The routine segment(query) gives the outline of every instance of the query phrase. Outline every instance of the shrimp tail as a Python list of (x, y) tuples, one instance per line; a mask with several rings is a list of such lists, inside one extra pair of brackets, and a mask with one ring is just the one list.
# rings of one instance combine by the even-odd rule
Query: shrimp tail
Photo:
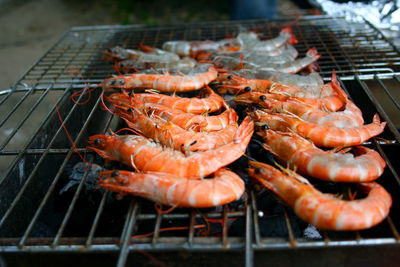
[(150, 46), (139, 44), (138, 46), (140, 50), (142, 50), (144, 52), (149, 53), (154, 51), (154, 48)]
[(233, 138), (233, 141), (236, 143), (242, 142), (244, 139), (248, 139), (245, 137), (251, 137), (252, 133), (254, 129), (254, 124), (250, 117), (248, 115), (242, 122), (240, 126), (235, 134)]
[(298, 42), (298, 40), (294, 34), (292, 30), (292, 27), (290, 26), (288, 26), (283, 29), (282, 29), (281, 33), (285, 33), (290, 35), (290, 37), (288, 41), (287, 42), (292, 45), (297, 44)]
[(337, 79), (336, 73), (334, 69), (332, 72), (331, 83), (332, 87), (337, 94), (339, 98), (340, 98), (343, 103), (347, 103), (348, 101), (348, 97), (347, 95), (341, 87)]

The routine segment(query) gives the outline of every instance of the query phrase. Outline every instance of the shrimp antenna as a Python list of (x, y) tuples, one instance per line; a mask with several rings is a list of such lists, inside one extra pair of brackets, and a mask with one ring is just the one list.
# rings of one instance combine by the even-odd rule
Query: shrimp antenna
[(167, 214), (171, 212), (177, 208), (177, 206), (176, 205), (171, 207), (172, 208), (166, 209), (168, 210), (163, 210), (162, 208), (162, 204), (158, 202), (157, 201), (154, 205), (155, 210), (160, 213), (163, 214)]

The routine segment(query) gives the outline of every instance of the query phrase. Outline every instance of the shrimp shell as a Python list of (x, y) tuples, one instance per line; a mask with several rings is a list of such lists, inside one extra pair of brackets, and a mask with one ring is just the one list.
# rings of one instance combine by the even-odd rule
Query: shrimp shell
[(271, 129), (282, 131), (286, 131), (291, 130), (303, 137), (311, 140), (315, 145), (325, 147), (342, 147), (359, 145), (371, 138), (382, 133), (386, 125), (386, 121), (381, 123), (378, 114), (375, 114), (372, 123), (358, 127), (350, 128), (343, 128), (323, 126), (308, 122), (291, 115), (277, 113), (271, 114), (257, 110), (252, 113), (255, 120), (267, 125)]
[(263, 137), (265, 143), (264, 147), (294, 169), (303, 174), (312, 176), (319, 179), (338, 182), (367, 182), (375, 180), (383, 173), (386, 163), (379, 154), (375, 151), (366, 147), (358, 146), (353, 149), (356, 151), (357, 157), (350, 153), (336, 153), (332, 151), (324, 151), (314, 146), (313, 143), (292, 132), (280, 132), (268, 129), (257, 133)]
[(152, 116), (156, 116), (173, 123), (178, 126), (184, 129), (189, 130), (210, 132), (213, 131), (219, 131), (225, 128), (231, 123), (237, 122), (237, 115), (234, 109), (229, 108), (220, 114), (207, 116), (208, 115), (198, 115), (184, 112), (179, 110), (175, 110), (161, 105), (152, 104), (136, 102), (135, 106), (142, 111)]
[(132, 94), (131, 96), (125, 92), (119, 93), (115, 93), (105, 98), (114, 105), (119, 105), (124, 104), (129, 105), (135, 100), (140, 102), (151, 103), (162, 105), (168, 107), (172, 109), (180, 110), (188, 113), (199, 114), (209, 113), (217, 111), (221, 109), (226, 104), (223, 98), (219, 95), (214, 92), (210, 87), (206, 86), (205, 88), (206, 94), (204, 98), (197, 97), (189, 98), (152, 93), (148, 93)]
[(110, 88), (131, 89), (154, 89), (163, 92), (185, 92), (197, 90), (202, 88), (217, 78), (217, 72), (214, 67), (210, 66), (204, 72), (204, 65), (201, 67), (197, 68), (202, 71), (201, 73), (185, 75), (161, 74), (153, 74), (137, 73), (109, 78), (103, 81), (103, 88), (106, 90)]
[(239, 33), (236, 39), (239, 44), (243, 49), (247, 49), (255, 51), (269, 51), (274, 50), (282, 46), (286, 43), (295, 44), (297, 43), (297, 39), (294, 35), (290, 26), (288, 26), (281, 30), (281, 31), (277, 37), (267, 40), (259, 40), (257, 34), (253, 32), (245, 32)]
[(120, 136), (116, 135), (109, 136), (103, 135), (94, 135), (89, 138), (89, 149), (93, 150), (103, 157), (107, 159), (121, 162), (143, 172), (148, 171), (153, 171), (173, 174), (177, 176), (195, 179), (203, 178), (219, 169), (231, 163), (243, 155), (252, 135), (254, 126), (253, 122), (247, 116), (243, 121), (231, 142), (215, 149), (202, 152), (195, 152), (187, 156), (181, 152), (169, 148), (165, 148), (141, 136), (129, 135)]
[(197, 132), (183, 129), (172, 122), (152, 116), (145, 115), (139, 110), (135, 108), (126, 110), (117, 108), (115, 111), (117, 115), (121, 116), (123, 118), (130, 128), (138, 130), (145, 136), (150, 138), (164, 145), (183, 152), (190, 151), (205, 151), (216, 148), (231, 142), (238, 128), (236, 121), (232, 121), (224, 128), (219, 131), (209, 132)]
[(257, 180), (280, 197), (285, 202), (294, 209), (295, 214), (305, 221), (321, 229), (341, 231), (358, 230), (366, 229), (374, 226), (380, 223), (388, 216), (392, 201), (390, 194), (380, 185), (374, 182), (357, 184), (360, 189), (367, 194), (366, 198), (349, 201), (339, 199), (329, 194), (324, 194), (313, 187), (307, 180), (300, 176), (295, 174), (288, 175), (281, 172), (269, 165), (258, 162), (249, 162), (250, 166), (249, 173), (251, 177)]
[(153, 172), (141, 173), (135, 173), (127, 171), (106, 171), (99, 174), (101, 178), (99, 185), (106, 189), (124, 194), (131, 194), (136, 195), (170, 206), (201, 208), (208, 208), (223, 205), (239, 199), (243, 194), (245, 188), (243, 180), (233, 172), (223, 168), (216, 171), (211, 179), (193, 180), (175, 176), (170, 174)]

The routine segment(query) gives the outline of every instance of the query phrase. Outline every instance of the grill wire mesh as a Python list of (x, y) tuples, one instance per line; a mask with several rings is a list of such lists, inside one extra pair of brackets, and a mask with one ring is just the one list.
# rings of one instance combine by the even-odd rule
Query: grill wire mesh
[[(337, 248), (345, 250), (351, 248), (389, 247), (399, 251), (399, 206), (400, 190), (399, 165), (395, 164), (399, 146), (400, 52), (368, 23), (349, 23), (340, 18), (321, 16), (306, 16), (293, 24), (293, 31), (300, 42), (295, 46), (301, 56), (314, 46), (322, 56), (318, 61), (321, 75), (328, 81), (334, 68), (342, 85), (362, 111), (368, 123), (376, 112), (389, 124), (381, 138), (374, 138), (366, 144), (379, 152), (387, 163), (387, 168), (379, 181), (393, 196), (393, 206), (389, 216), (383, 223), (369, 230), (339, 233), (332, 231), (316, 231), (299, 220), (291, 211), (264, 192), (257, 192), (248, 186), (246, 199), (217, 209), (180, 209), (164, 214), (156, 210), (150, 202), (136, 198), (126, 197), (120, 200), (113, 194), (97, 188), (93, 181), (94, 173), (81, 165), (76, 149), (84, 155), (87, 162), (102, 166), (103, 162), (95, 154), (85, 150), (89, 136), (118, 128), (120, 121), (101, 108), (100, 90), (92, 91), (90, 97), (81, 95), (77, 102), (89, 101), (83, 105), (74, 103), (70, 98), (72, 93), (88, 87), (92, 88), (115, 73), (113, 66), (101, 59), (102, 50), (117, 45), (135, 49), (139, 44), (160, 47), (166, 40), (217, 40), (236, 35), (241, 27), (259, 31), (266, 39), (275, 37), (280, 29), (277, 25), (284, 25), (292, 20), (227, 22), (159, 26), (155, 27), (133, 26), (79, 27), (70, 30), (11, 87), (0, 92), (0, 147), (1, 168), (0, 185), (0, 251), (7, 253), (42, 252), (112, 252), (118, 254), (117, 265), (124, 266), (130, 252), (139, 251), (161, 252), (165, 251), (214, 252), (240, 251), (248, 267), (264, 258), (267, 252), (293, 253), (294, 249), (317, 249), (321, 255)], [(77, 148), (73, 148), (60, 121), (59, 115)], [(376, 257), (378, 249), (367, 255)], [(72, 181), (77, 172), (82, 174)]]

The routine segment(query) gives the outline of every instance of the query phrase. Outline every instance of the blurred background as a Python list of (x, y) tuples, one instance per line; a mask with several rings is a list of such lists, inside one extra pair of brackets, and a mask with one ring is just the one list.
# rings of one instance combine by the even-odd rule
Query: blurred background
[[(229, 20), (233, 1), (198, 0), (194, 1), (179, 0), (171, 1), (163, 0), (159, 1), (151, 0), (55, 0), (0, 0), (0, 90), (7, 89), (66, 31), (71, 27), (76, 26), (110, 25), (125, 24), (139, 24), (156, 25), (170, 23), (177, 23), (207, 21)], [(288, 0), (280, 1), (277, 13), (298, 9), (298, 5)]]
[(180, 0), (97, 0), (0, 0), (0, 90), (7, 89), (66, 31), (73, 26), (83, 26), (129, 24), (138, 24), (153, 25), (207, 21), (217, 21), (235, 19), (268, 18), (289, 15), (294, 17), (299, 16), (301, 10), (307, 10), (308, 14), (324, 13), (348, 17), (352, 19), (362, 16), (384, 31), (388, 32), (387, 36), (394, 35), (396, 39), (395, 44), (400, 45), (400, 8), (400, 0), (355, 0), (351, 1), (337, 0), (310, 0), (306, 1), (296, 0), (219, 0), (198, 0), (194, 1)]

